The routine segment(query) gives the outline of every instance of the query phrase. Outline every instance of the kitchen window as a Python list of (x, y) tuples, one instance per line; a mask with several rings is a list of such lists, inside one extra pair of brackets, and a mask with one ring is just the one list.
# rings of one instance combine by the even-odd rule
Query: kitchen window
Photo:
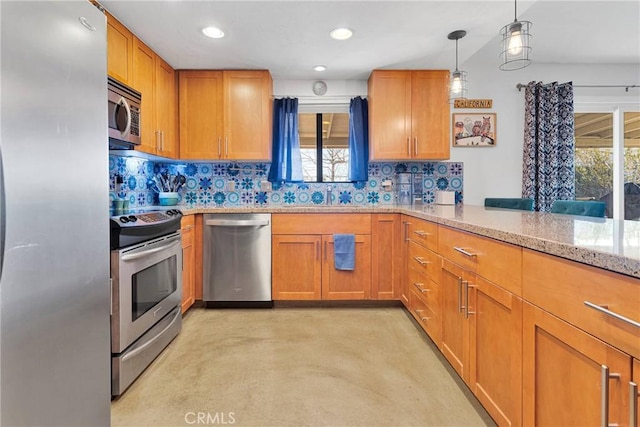
[(349, 157), (349, 114), (340, 112), (321, 113), (299, 113), (298, 122), (304, 182), (348, 182)]
[(575, 135), (576, 145), (575, 156), (576, 178), (576, 200), (599, 200), (607, 203), (607, 217), (640, 221), (640, 114), (638, 106), (632, 108), (615, 105), (609, 108), (582, 106), (577, 103), (575, 117)]

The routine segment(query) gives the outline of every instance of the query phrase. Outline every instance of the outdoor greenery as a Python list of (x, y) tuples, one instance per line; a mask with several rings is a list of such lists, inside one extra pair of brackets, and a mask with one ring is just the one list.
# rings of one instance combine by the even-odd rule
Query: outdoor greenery
[[(611, 148), (578, 148), (575, 153), (576, 193), (576, 198), (587, 198), (591, 197), (598, 199), (612, 192), (613, 188), (613, 157)], [(640, 148), (625, 148), (624, 181), (626, 183), (632, 182), (640, 185)]]

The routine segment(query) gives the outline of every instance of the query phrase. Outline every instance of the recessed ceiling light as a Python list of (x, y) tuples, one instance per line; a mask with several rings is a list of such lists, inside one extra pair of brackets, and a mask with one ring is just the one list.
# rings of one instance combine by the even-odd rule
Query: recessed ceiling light
[(333, 39), (340, 40), (346, 40), (352, 37), (353, 33), (353, 31), (348, 28), (334, 28), (329, 34)]
[(328, 68), (326, 66), (322, 65), (316, 65), (315, 67), (314, 65), (314, 70), (317, 71), (324, 71)]
[(221, 38), (225, 35), (223, 31), (215, 27), (211, 26), (203, 29), (202, 30), (203, 34), (208, 37), (213, 38)]

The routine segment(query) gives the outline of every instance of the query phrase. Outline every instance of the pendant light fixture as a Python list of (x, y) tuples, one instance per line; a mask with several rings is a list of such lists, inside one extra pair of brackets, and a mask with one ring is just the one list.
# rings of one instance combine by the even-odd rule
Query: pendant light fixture
[(456, 62), (455, 71), (452, 72), (450, 77), (449, 94), (449, 102), (451, 103), (457, 99), (466, 99), (467, 87), (467, 72), (458, 70), (458, 40), (462, 38), (466, 35), (466, 31), (462, 30), (457, 30), (448, 34), (447, 38), (450, 40), (455, 40), (456, 44)]
[(514, 21), (501, 29), (500, 33), (502, 38), (501, 64), (499, 68), (504, 71), (510, 71), (525, 68), (531, 64), (531, 60), (529, 56), (531, 49), (530, 42), (531, 36), (530, 32), (531, 22), (527, 21), (517, 21), (517, 0), (514, 0)]

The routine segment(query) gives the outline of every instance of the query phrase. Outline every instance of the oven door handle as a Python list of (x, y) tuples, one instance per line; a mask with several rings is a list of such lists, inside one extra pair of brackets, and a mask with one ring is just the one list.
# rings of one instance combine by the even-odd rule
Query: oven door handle
[(269, 220), (206, 220), (204, 225), (211, 226), (239, 227), (258, 226), (265, 226), (269, 225)]
[(161, 246), (145, 250), (138, 252), (127, 254), (121, 256), (121, 261), (129, 261), (139, 259), (150, 255), (159, 252), (163, 251), (179, 243), (180, 241), (180, 236), (176, 236), (166, 244), (164, 244)]
[(147, 348), (155, 343), (159, 338), (165, 334), (165, 332), (173, 326), (177, 318), (182, 315), (181, 310), (177, 310), (176, 313), (166, 327), (152, 338), (148, 341), (140, 346), (129, 353), (125, 354), (122, 358), (122, 362), (123, 362), (134, 357), (138, 354), (143, 351)]

